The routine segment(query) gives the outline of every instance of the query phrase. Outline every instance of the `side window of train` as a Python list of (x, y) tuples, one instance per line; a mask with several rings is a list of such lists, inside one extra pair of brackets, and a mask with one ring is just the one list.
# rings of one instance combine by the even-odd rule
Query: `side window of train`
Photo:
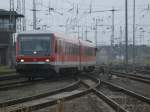
[(74, 53), (74, 44), (71, 44), (71, 55), (75, 54)]
[(66, 42), (64, 42), (64, 53), (66, 56)]
[(86, 47), (85, 46), (86, 56), (88, 56), (88, 48)]
[(65, 53), (67, 56), (67, 50), (68, 50), (67, 46), (67, 42), (65, 42)]
[(95, 54), (95, 48), (93, 48), (93, 57)]
[(66, 55), (68, 55), (68, 45), (66, 41)]
[(69, 42), (68, 46), (69, 44), (69, 57), (71, 54), (71, 46)]
[(70, 43), (69, 44), (69, 55), (71, 55), (71, 53), (72, 47)]
[(75, 43), (73, 46), (73, 54), (76, 55), (75, 48)]
[(77, 54), (76, 49), (76, 45), (74, 45), (74, 50), (76, 56)]
[(78, 56), (80, 51), (79, 49), (79, 45), (76, 46), (76, 52)]
[(61, 40), (59, 40), (58, 49), (59, 49), (58, 53), (61, 54)]
[(57, 52), (59, 55), (60, 51), (60, 42), (61, 41), (57, 40)]
[(75, 45), (75, 53), (77, 56), (77, 45)]
[(89, 56), (91, 56), (92, 52), (91, 54), (92, 51), (90, 46), (89, 49)]
[(71, 47), (69, 42), (69, 57), (71, 54)]
[(68, 56), (68, 52), (69, 48), (68, 50), (69, 46), (68, 48), (68, 43), (66, 43), (66, 53)]
[(74, 55), (74, 44), (72, 44), (72, 55)]
[(58, 51), (57, 44), (57, 39), (55, 42), (55, 53), (59, 52)]
[(76, 56), (76, 45), (74, 45), (74, 52)]

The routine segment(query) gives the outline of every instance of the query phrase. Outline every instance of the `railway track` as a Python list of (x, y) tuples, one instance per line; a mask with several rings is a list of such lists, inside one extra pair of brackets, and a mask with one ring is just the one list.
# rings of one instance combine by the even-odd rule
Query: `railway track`
[(22, 78), (22, 76), (18, 74), (14, 74), (12, 75), (1, 75), (0, 77), (0, 81), (3, 81), (16, 79)]
[(148, 77), (140, 75), (128, 73), (121, 72), (111, 71), (111, 74), (114, 75), (119, 76), (117, 77), (122, 77), (127, 78), (138, 81), (145, 83), (150, 84), (150, 77)]
[(123, 107), (121, 108), (124, 108), (123, 112), (124, 111), (128, 112), (132, 111), (131, 112), (135, 111), (138, 112), (149, 112), (150, 110), (150, 98), (143, 96), (132, 91), (126, 89), (122, 87), (116, 85), (109, 82), (103, 81), (101, 81), (101, 85), (98, 89), (97, 87), (97, 91), (99, 91), (106, 95), (106, 97), (110, 98), (119, 105)]
[[(36, 110), (50, 106), (57, 104), (57, 101), (61, 99), (65, 100), (66, 101), (86, 95), (92, 92), (93, 93), (97, 95), (98, 93), (94, 92), (97, 91), (93, 88), (95, 88), (100, 84), (100, 80), (95, 78), (91, 77), (88, 76), (88, 79), (83, 77), (74, 83), (70, 85), (63, 88), (52, 91), (45, 93), (40, 94), (38, 95), (25, 98), (19, 99), (14, 100), (0, 103), (0, 107), (7, 112), (7, 111), (12, 112), (32, 111), (36, 111)], [(111, 106), (117, 110), (118, 110), (119, 106), (120, 105), (114, 106), (113, 106), (114, 104), (109, 103), (110, 105)], [(20, 106), (21, 104), (21, 108)]]
[(17, 88), (20, 87), (22, 87), (32, 85), (43, 81), (43, 82), (47, 80), (43, 79), (39, 79), (32, 81), (27, 80), (29, 79), (22, 79), (22, 80), (14, 82), (4, 83), (6, 84), (0, 84), (0, 91), (4, 91)]
[(136, 71), (145, 75), (150, 75), (150, 70), (142, 70), (136, 69)]
[(105, 102), (111, 107), (118, 112), (129, 112), (124, 105), (120, 104), (120, 102), (118, 102), (113, 98), (109, 97), (109, 95), (103, 92), (99, 87), (100, 87), (105, 84), (106, 85), (112, 87), (110, 88), (115, 88), (115, 91), (120, 92), (120, 91), (131, 96), (141, 100), (143, 102), (149, 105), (150, 103), (150, 99), (146, 97), (140, 95), (131, 91), (125, 89), (121, 87), (119, 87), (115, 85), (104, 81), (100, 81), (99, 79), (92, 76), (92, 77), (88, 75), (81, 77), (75, 82), (63, 88), (57, 89), (56, 90), (43, 93), (40, 93), (37, 95), (32, 96), (28, 97), (21, 98), (13, 100), (5, 101), (7, 102), (2, 102), (0, 103), (0, 107), (2, 111), (5, 110), (5, 112), (19, 112), (26, 111), (30, 112), (31, 111), (35, 111), (44, 108), (52, 106), (57, 104), (58, 100), (69, 101), (89, 94), (92, 93), (94, 94)]
[(0, 91), (3, 91), (13, 89), (20, 87), (29, 86), (34, 84), (39, 83), (43, 81), (43, 82), (47, 81), (51, 81), (56, 80), (57, 77), (54, 77), (50, 79), (41, 78), (37, 78), (33, 80), (29, 80), (28, 78), (17, 76), (19, 75), (15, 75), (11, 76), (8, 76), (2, 79), (5, 79), (1, 81), (0, 82)]
[[(107, 96), (97, 89), (100, 85), (101, 87), (101, 84), (97, 86), (96, 87), (91, 89), (92, 90), (92, 94), (93, 92), (97, 97), (101, 99), (109, 105), (116, 111), (119, 112), (129, 112), (125, 110), (121, 105), (117, 103)], [(86, 85), (88, 88), (89, 85), (85, 83), (85, 87)], [(99, 78), (100, 84), (101, 82)], [(96, 77), (95, 79), (97, 79)], [(92, 78), (93, 78), (93, 77), (92, 76)]]
[(1, 102), (0, 105), (1, 108), (4, 108), (9, 106), (18, 104), (30, 101), (45, 97), (57, 94), (60, 92), (61, 92), (73, 89), (73, 88), (77, 87), (80, 82), (80, 80), (77, 80), (77, 81), (71, 84), (70, 85), (63, 88), (54, 90), (55, 91), (50, 91), (45, 93), (41, 93), (37, 95), (33, 96), (26, 97), (13, 100), (10, 100), (5, 102)]
[[(79, 82), (82, 82), (78, 80), (78, 81), (66, 87), (45, 93), (43, 93), (38, 95), (25, 98), (18, 99), (10, 101), (4, 102), (3, 102), (0, 104), (1, 108), (5, 109), (7, 111), (5, 112), (9, 111), (14, 112), (19, 112), (19, 111), (31, 109), (32, 111), (35, 110), (46, 107), (47, 106), (53, 105), (57, 103), (57, 100), (60, 98), (49, 98), (52, 97), (57, 97), (61, 95), (61, 94), (65, 94), (65, 92), (69, 92), (63, 97), (65, 100), (73, 99), (71, 98), (77, 97), (81, 95), (85, 94), (90, 91), (90, 89), (86, 90), (81, 91), (83, 92), (77, 91), (73, 91), (73, 89), (75, 89), (79, 86), (81, 86), (78, 84), (83, 84)], [(20, 109), (20, 105), (27, 105), (25, 106), (21, 108)], [(46, 99), (48, 98), (52, 99), (50, 100)], [(32, 102), (32, 106), (31, 104)]]
[[(0, 103), (0, 107), (7, 112), (7, 111), (12, 112), (32, 111), (33, 111), (50, 106), (57, 104), (57, 101), (60, 99), (62, 99), (66, 101), (86, 95), (90, 93), (94, 93), (97, 96), (105, 101), (112, 107), (116, 110), (120, 110), (117, 112), (127, 112), (118, 104), (117, 104), (109, 98), (104, 98), (105, 95), (94, 89), (100, 85), (100, 80), (90, 76), (90, 77), (88, 76), (89, 79), (83, 78), (82, 76), (82, 80), (80, 79), (74, 83), (70, 85), (63, 88), (52, 91), (45, 93), (40, 94), (35, 96), (28, 97), (14, 100)], [(67, 91), (67, 95), (66, 93)], [(21, 104), (21, 108), (20, 106)]]

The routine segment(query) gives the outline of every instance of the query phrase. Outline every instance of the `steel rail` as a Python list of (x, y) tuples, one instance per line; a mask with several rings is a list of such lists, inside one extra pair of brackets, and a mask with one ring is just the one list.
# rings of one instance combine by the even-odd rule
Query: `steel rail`
[(15, 74), (13, 75), (9, 75), (5, 76), (7, 75), (1, 76), (0, 77), (0, 81), (11, 80), (15, 79), (19, 79), (19, 78), (23, 77), (23, 76)]
[(150, 70), (142, 70), (136, 69), (137, 72), (147, 74), (148, 75), (149, 74), (150, 76)]
[[(56, 99), (42, 103), (34, 105), (33, 105), (26, 107), (19, 108), (15, 110), (11, 110), (10, 112), (21, 112), (32, 111), (36, 111), (36, 110), (44, 108), (49, 107), (53, 105), (56, 105), (58, 100), (61, 100), (59, 99)], [(88, 89), (86, 90), (85, 90), (81, 92), (68, 96), (63, 97), (60, 99), (64, 99), (62, 100), (67, 101), (80, 97), (90, 93), (92, 90), (93, 89)]]
[(125, 73), (119, 72), (111, 71), (111, 74), (114, 75), (118, 76), (119, 77), (129, 78), (130, 79), (142, 82), (149, 84), (150, 84), (150, 80), (149, 77), (145, 77), (133, 74)]
[[(110, 98), (103, 94), (103, 93), (96, 89), (96, 87), (95, 87), (93, 88), (92, 89), (92, 93), (93, 93), (98, 97), (108, 104), (114, 109), (118, 112), (129, 112), (126, 110), (121, 106)], [(90, 77), (94, 79), (95, 80), (99, 80), (96, 78), (88, 75), (88, 77)], [(84, 83), (84, 85), (88, 87), (88, 85)], [(99, 79), (100, 83), (101, 83), (101, 82)]]
[[(88, 89), (82, 91), (78, 93), (76, 93), (72, 95), (67, 96), (57, 99), (52, 100), (50, 101), (46, 101), (38, 104), (32, 105), (31, 105), (27, 107), (18, 108), (14, 110), (10, 110), (10, 112), (16, 112), (29, 111), (33, 111), (44, 108), (50, 106), (57, 104), (57, 101), (61, 99), (65, 100), (63, 101), (68, 101), (82, 96), (86, 95), (90, 93), (94, 93), (97, 96), (102, 99), (107, 103), (113, 108), (117, 111), (120, 112), (129, 112), (126, 110), (121, 106), (114, 101), (110, 98), (105, 95), (101, 92), (96, 89), (95, 88), (99, 86), (101, 82), (100, 80), (94, 77), (90, 76), (87, 76), (91, 79), (97, 83), (95, 84), (92, 86), (91, 86), (87, 84), (83, 81), (80, 82)], [(56, 94), (55, 92), (54, 94)]]
[[(22, 80), (20, 81), (16, 80), (18, 81), (4, 83), (0, 84), (0, 87), (5, 86), (7, 86), (17, 84), (26, 82), (28, 80)], [(6, 82), (6, 81), (5, 80), (5, 82)]]
[(77, 81), (63, 88), (59, 89), (58, 89), (44, 93), (42, 93), (38, 95), (31, 96), (17, 99), (13, 100), (11, 100), (4, 102), (0, 102), (0, 107), (5, 107), (17, 104), (22, 103), (29, 101), (34, 100), (45, 97), (50, 96), (56, 94), (58, 94), (60, 92), (66, 91), (71, 89), (77, 86), (80, 82), (80, 80), (77, 80)]
[(103, 100), (108, 104), (114, 109), (118, 112), (129, 112), (121, 106), (110, 98), (98, 90), (96, 89), (92, 89), (92, 92), (97, 95), (97, 96)]
[(28, 80), (24, 81), (20, 82), (22, 81), (18, 82), (17, 82), (6, 84), (4, 84), (0, 85), (0, 91), (9, 90), (7, 89), (12, 89), (20, 87), (27, 86), (34, 84), (39, 83), (39, 81), (47, 81), (43, 79), (37, 79), (39, 80), (29, 81)]
[[(62, 97), (63, 98), (57, 98), (53, 100), (47, 101), (37, 104), (31, 105), (27, 107), (18, 108), (14, 110), (9, 111), (11, 112), (20, 112), (28, 110), (33, 111), (43, 108), (57, 104), (57, 101), (61, 99), (65, 100), (63, 101), (68, 101), (74, 99), (88, 94), (91, 93), (93, 87), (94, 88), (98, 86), (99, 86), (100, 82), (101, 81), (97, 80), (95, 85), (91, 87), (92, 86), (88, 86), (88, 88), (86, 85), (86, 90), (81, 91), (77, 93), (75, 93), (71, 95)], [(57, 92), (53, 93), (56, 94), (56, 93)]]
[(123, 92), (133, 97), (135, 97), (140, 100), (146, 103), (150, 104), (150, 98), (148, 97), (146, 97), (142, 95), (132, 91), (124, 88), (112, 83), (104, 81), (101, 80), (101, 83), (103, 83), (107, 85), (122, 91)]
[[(110, 105), (113, 109), (115, 109), (117, 112), (129, 112), (126, 110), (124, 108), (111, 99), (112, 99), (108, 97), (101, 92), (96, 89), (98, 86), (91, 88), (92, 89), (92, 93), (94, 93), (95, 95), (102, 99), (105, 102)], [(93, 77), (92, 73), (91, 75), (86, 75), (87, 77), (91, 78), (96, 81), (98, 80), (101, 85), (101, 81), (97, 78), (96, 77)], [(89, 87), (90, 86), (83, 82), (83, 83), (86, 87)], [(92, 76), (91, 76), (92, 75)], [(100, 85), (99, 85), (100, 86)]]
[(150, 77), (140, 75), (136, 74), (128, 73), (115, 71), (111, 71), (115, 73), (120, 73), (120, 74), (132, 76), (137, 77), (144, 79), (150, 80)]

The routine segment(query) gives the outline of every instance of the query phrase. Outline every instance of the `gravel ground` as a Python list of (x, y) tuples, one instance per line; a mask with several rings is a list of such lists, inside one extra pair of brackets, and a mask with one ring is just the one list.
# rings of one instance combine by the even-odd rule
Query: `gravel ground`
[(107, 76), (105, 75), (100, 74), (100, 77), (105, 80), (109, 81), (115, 84), (119, 85), (132, 91), (136, 92), (145, 96), (150, 97), (150, 85), (148, 84), (137, 81), (131, 80), (131, 79), (116, 77), (118, 76), (114, 76), (110, 79), (112, 80), (108, 80)]
[[(64, 105), (63, 107), (63, 111), (60, 112), (115, 112), (111, 107), (102, 100), (98, 98), (98, 97), (93, 94), (88, 94), (90, 95), (87, 95), (83, 97), (77, 98), (73, 100), (66, 102), (62, 105)], [(45, 108), (34, 112), (58, 112), (56, 108), (57, 106), (58, 108), (58, 105), (56, 106)]]
[(0, 91), (0, 102), (1, 102), (14, 99), (19, 98), (30, 96), (35, 95), (41, 93), (50, 91), (60, 88), (64, 87), (73, 82), (75, 81), (72, 79), (64, 79), (66, 80), (62, 79), (64, 80), (59, 79), (61, 80), (49, 81), (42, 81), (38, 83), (32, 84), (34, 85), (25, 86), (14, 89), (7, 91)]

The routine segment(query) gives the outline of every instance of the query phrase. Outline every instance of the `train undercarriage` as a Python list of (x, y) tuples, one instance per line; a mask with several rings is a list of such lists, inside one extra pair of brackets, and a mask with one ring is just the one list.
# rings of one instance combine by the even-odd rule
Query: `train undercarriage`
[(67, 76), (65, 75), (71, 75), (76, 73), (80, 71), (88, 72), (94, 70), (95, 67), (93, 66), (85, 66), (87, 67), (83, 66), (81, 71), (79, 66), (69, 67), (60, 67), (48, 64), (18, 64), (16, 67), (16, 72), (21, 75), (25, 77), (29, 78), (29, 80), (39, 77), (45, 78), (56, 77), (65, 76), (63, 75)]

